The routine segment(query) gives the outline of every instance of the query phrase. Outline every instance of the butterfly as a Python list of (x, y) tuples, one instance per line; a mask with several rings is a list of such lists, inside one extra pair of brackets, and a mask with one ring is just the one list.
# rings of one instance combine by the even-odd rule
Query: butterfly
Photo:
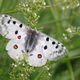
[(26, 59), (25, 59), (27, 63), (31, 66), (36, 67), (40, 67), (46, 64), (48, 60), (50, 61), (54, 61), (59, 58), (59, 57), (64, 56), (67, 54), (67, 50), (65, 46), (61, 43), (55, 39), (43, 33), (29, 27), (22, 23), (18, 20), (12, 17), (13, 16), (6, 15), (2, 14), (4, 15), (0, 15), (0, 34), (6, 38), (10, 40), (9, 41), (6, 47), (6, 49), (8, 53), (8, 54), (12, 59), (16, 61), (23, 60), (24, 57), (22, 56), (26, 54), (27, 55)]

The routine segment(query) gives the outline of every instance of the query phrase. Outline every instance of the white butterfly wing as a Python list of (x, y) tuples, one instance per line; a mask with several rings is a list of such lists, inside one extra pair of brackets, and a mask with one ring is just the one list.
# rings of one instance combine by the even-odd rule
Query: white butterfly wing
[(8, 50), (8, 54), (13, 60), (17, 61), (16, 60), (18, 61), (22, 59), (23, 57), (23, 55), (25, 52), (24, 44), (17, 40), (10, 40), (7, 45), (6, 48), (7, 52)]
[(7, 15), (8, 16), (4, 15), (1, 15), (0, 18), (0, 33), (4, 36), (9, 39), (14, 39), (18, 36), (16, 35), (19, 35), (20, 32), (28, 32), (26, 30), (29, 28), (27, 27), (19, 21), (12, 17)]
[(41, 52), (43, 51), (37, 50), (35, 48), (35, 50), (29, 53), (28, 59), (28, 63), (30, 66), (39, 67), (45, 65), (47, 61), (47, 59), (43, 53)]
[(1, 15), (0, 18), (0, 34), (4, 36), (5, 34), (6, 36), (7, 32), (6, 30), (8, 28), (3, 26), (5, 25), (2, 25), (3, 20), (1, 19), (3, 19), (3, 15)]
[(4, 36), (7, 34), (6, 27), (4, 29), (4, 26), (0, 24), (0, 34)]
[[(22, 40), (23, 38), (23, 41), (26, 36), (27, 32), (26, 30), (20, 30), (14, 31), (16, 30), (11, 30), (9, 31), (8, 32), (8, 33), (5, 37), (9, 39), (10, 39)], [(18, 34), (15, 34), (16, 33)]]
[(54, 60), (58, 59), (58, 58), (63, 56), (66, 55), (67, 51), (67, 50), (63, 45), (63, 44), (57, 41), (57, 40), (50, 37), (42, 33), (40, 33), (40, 36), (38, 40), (38, 45), (37, 43), (36, 48), (37, 50), (41, 48), (42, 50), (42, 52), (48, 60)]

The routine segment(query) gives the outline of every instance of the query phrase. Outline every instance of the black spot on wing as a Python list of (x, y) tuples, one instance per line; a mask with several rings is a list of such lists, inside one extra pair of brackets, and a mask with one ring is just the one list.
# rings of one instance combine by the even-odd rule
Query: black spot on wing
[(16, 21), (13, 21), (13, 24), (16, 24)]
[(16, 29), (15, 34), (18, 34), (18, 30), (17, 31)]
[(30, 54), (30, 56), (33, 56), (33, 54)]
[(6, 14), (4, 17), (8, 17)]
[(29, 51), (27, 48), (26, 52), (28, 53)]
[(60, 46), (57, 44), (56, 47), (56, 49)]
[(60, 42), (57, 43), (60, 44)]
[(21, 24), (19, 26), (21, 29), (23, 25)]
[(45, 45), (44, 48), (45, 51), (47, 49), (47, 45)]
[(23, 50), (20, 51), (23, 53), (25, 53), (25, 51)]
[(47, 36), (46, 41), (49, 41), (49, 37), (48, 38)]
[(12, 18), (12, 17), (8, 15), (5, 15), (3, 16), (7, 18), (8, 16), (11, 20)]
[(57, 43), (55, 42), (54, 40), (52, 43), (53, 45)]
[(9, 24), (11, 20), (8, 20), (7, 24), (8, 23)]
[(63, 43), (61, 46), (64, 47)]

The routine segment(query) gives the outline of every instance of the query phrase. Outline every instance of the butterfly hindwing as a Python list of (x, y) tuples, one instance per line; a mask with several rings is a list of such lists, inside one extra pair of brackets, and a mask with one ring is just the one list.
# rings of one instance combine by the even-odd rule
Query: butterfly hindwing
[(30, 53), (28, 57), (28, 63), (30, 66), (39, 67), (45, 65), (47, 61), (47, 59), (43, 53), (41, 53), (43, 52), (39, 50), (35, 50), (31, 52)]
[(21, 59), (21, 58), (25, 52), (24, 44), (17, 40), (10, 40), (7, 45), (6, 48), (6, 49), (8, 52), (8, 54), (12, 59), (17, 60)]

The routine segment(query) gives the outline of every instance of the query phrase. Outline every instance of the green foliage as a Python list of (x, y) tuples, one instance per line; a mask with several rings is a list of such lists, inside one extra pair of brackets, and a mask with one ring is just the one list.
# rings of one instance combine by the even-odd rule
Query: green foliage
[(30, 77), (31, 72), (33, 72), (34, 68), (29, 66), (30, 65), (25, 64), (27, 63), (23, 61), (21, 63), (21, 61), (17, 63), (12, 63), (11, 67), (10, 78), (12, 80), (29, 80), (29, 75)]
[(24, 62), (17, 63), (13, 61), (12, 60), (7, 54), (7, 53), (5, 50), (6, 45), (8, 41), (0, 35), (0, 80), (79, 80), (80, 78), (80, 1), (78, 0), (0, 0), (0, 14), (8, 14), (13, 16), (27, 25), (32, 26), (30, 27), (36, 28), (45, 33), (57, 39), (63, 43), (64, 43), (68, 50), (68, 57), (66, 58), (60, 59), (59, 61), (53, 62), (48, 62), (45, 66), (38, 68), (31, 67)]
[(36, 25), (38, 22), (38, 20), (40, 16), (38, 15), (40, 11), (40, 10), (44, 8), (46, 4), (44, 0), (20, 0), (19, 4), (17, 6), (17, 10), (22, 12), (24, 14), (26, 21), (27, 19), (27, 24), (31, 26), (36, 26)]

